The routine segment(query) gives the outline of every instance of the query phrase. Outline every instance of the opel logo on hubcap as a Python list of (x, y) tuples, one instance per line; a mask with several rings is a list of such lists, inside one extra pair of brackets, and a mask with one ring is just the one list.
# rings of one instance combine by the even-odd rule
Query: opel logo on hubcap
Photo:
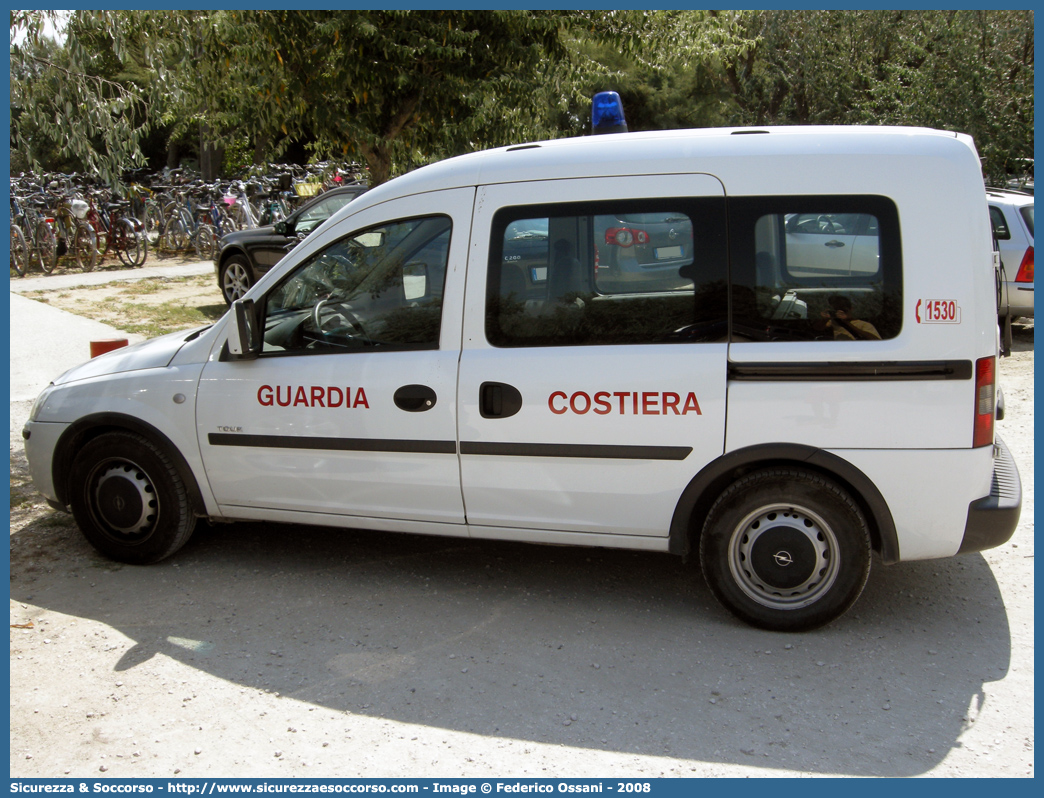
[(786, 567), (792, 564), (793, 560), (791, 554), (784, 550), (782, 550), (773, 555), (773, 557), (777, 565), (781, 567)]
[(114, 500), (114, 507), (118, 512), (122, 512), (126, 506), (126, 502), (122, 496), (117, 496)]

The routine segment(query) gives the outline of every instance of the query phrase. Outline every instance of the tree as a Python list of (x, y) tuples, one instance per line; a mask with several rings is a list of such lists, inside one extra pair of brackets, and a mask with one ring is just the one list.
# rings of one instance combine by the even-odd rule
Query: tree
[(11, 80), (12, 138), (29, 164), (39, 169), (41, 153), (49, 146), (55, 147), (68, 162), (107, 182), (116, 183), (123, 167), (142, 162), (140, 144), (148, 129), (147, 105), (141, 94), (133, 85), (103, 76), (105, 68), (114, 64), (99, 64), (98, 51), (85, 48), (75, 36), (69, 37), (65, 47), (59, 48), (44, 36), (45, 22), (58, 22), (56, 11), (11, 11)]
[(568, 56), (563, 39), (563, 15), (551, 12), (479, 11), (234, 11), (220, 15), (204, 68), (211, 75), (234, 68), (240, 76), (236, 84), (258, 87), (240, 98), (225, 97), (241, 114), (250, 108), (260, 130), (285, 137), (311, 135), (315, 152), (365, 161), (373, 185), (386, 181), (395, 169), (405, 169), (431, 156), (463, 151), (519, 135), (515, 126), (530, 127), (521, 118), (528, 114), (534, 122), (543, 114), (533, 103), (541, 73), (549, 73)]
[(12, 33), (25, 37), (11, 48), (12, 138), (30, 160), (75, 163), (110, 180), (141, 159), (141, 145), (149, 131), (165, 131), (172, 142), (198, 138), (203, 156), (225, 145), (252, 149), (255, 162), (280, 156), (289, 145), (305, 143), (315, 157), (364, 161), (374, 184), (426, 161), (488, 146), (587, 133), (592, 93), (614, 87), (624, 96), (630, 126), (634, 130), (728, 124), (912, 124), (960, 130), (974, 135), (991, 174), (999, 177), (1033, 155), (1033, 14), (1027, 11), (611, 11), (220, 11), (78, 11), (71, 14), (64, 48), (44, 41), (42, 24), (56, 12), (12, 11)]
[[(124, 148), (109, 148), (120, 131), (112, 112), (102, 146), (93, 149), (82, 131), (95, 124), (87, 114), (101, 112), (114, 96), (130, 108), (147, 98), (145, 120), (169, 126), (175, 136), (194, 129), (202, 132), (201, 150), (248, 136), (257, 156), (277, 156), (291, 140), (306, 140), (316, 156), (364, 160), (374, 184), (425, 161), (487, 146), (584, 131), (591, 87), (615, 74), (610, 66), (587, 58), (583, 48), (591, 43), (655, 70), (654, 62), (726, 47), (734, 22), (703, 12), (461, 11), (82, 11), (73, 14), (67, 47), (80, 71), (68, 74), (80, 88), (74, 111), (63, 123), (45, 102), (39, 109), (39, 129), (55, 133), (64, 149), (78, 153), (87, 168), (98, 169), (103, 162), (111, 174), (142, 139), (145, 122), (124, 138)], [(22, 22), (39, 23), (39, 13), (22, 17)], [(110, 68), (106, 78), (97, 70), (102, 63)]]
[(639, 37), (639, 46), (633, 51), (621, 51), (611, 42), (583, 39), (577, 42), (587, 74), (578, 77), (581, 89), (576, 98), (582, 124), (572, 131), (578, 135), (588, 131), (591, 96), (597, 91), (611, 88), (619, 92), (623, 101), (630, 131), (721, 126), (728, 123), (727, 105), (731, 95), (721, 77), (723, 60), (739, 58), (757, 43), (745, 33), (743, 21), (751, 12), (682, 12), (658, 12), (650, 32)]
[(745, 17), (746, 35), (758, 43), (739, 57), (726, 59), (724, 74), (732, 93), (736, 121), (745, 124), (866, 124), (921, 125), (973, 134), (991, 176), (1001, 176), (1020, 159), (1033, 157), (1033, 13), (1028, 11), (762, 11)]

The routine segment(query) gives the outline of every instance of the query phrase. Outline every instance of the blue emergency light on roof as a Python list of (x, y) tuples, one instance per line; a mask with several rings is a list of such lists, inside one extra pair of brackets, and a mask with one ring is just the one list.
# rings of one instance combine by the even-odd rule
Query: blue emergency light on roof
[(621, 99), (618, 93), (614, 91), (598, 92), (593, 98), (592, 107), (592, 132), (596, 134), (627, 132), (627, 126)]

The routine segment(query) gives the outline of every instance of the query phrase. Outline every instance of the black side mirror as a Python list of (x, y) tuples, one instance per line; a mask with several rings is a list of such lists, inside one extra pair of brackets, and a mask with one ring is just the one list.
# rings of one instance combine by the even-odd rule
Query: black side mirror
[(241, 299), (235, 301), (232, 306), (232, 312), (233, 316), (228, 339), (228, 350), (232, 359), (241, 360), (255, 359), (261, 353), (262, 341), (255, 303), (252, 299)]

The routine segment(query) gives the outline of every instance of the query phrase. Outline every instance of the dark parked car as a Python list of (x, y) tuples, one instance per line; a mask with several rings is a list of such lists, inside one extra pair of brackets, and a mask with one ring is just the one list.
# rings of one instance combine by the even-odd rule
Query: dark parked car
[(228, 304), (243, 296), (254, 283), (300, 241), (342, 207), (366, 190), (366, 185), (354, 184), (329, 190), (308, 202), (285, 219), (274, 224), (233, 232), (222, 237), (215, 260), (216, 277), (224, 298)]

